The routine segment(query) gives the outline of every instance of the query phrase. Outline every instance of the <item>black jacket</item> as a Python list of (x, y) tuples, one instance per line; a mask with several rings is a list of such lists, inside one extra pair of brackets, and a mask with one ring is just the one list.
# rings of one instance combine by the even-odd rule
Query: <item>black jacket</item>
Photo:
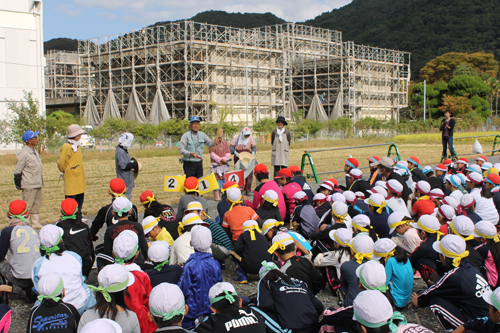
[(266, 333), (266, 326), (264, 318), (256, 311), (253, 310), (249, 307), (244, 307), (240, 308), (233, 303), (233, 305), (219, 313), (214, 313), (210, 315), (200, 324), (194, 329), (195, 332), (200, 333), (217, 333), (221, 332), (242, 333)]
[(321, 241), (324, 245), (328, 245), (328, 247), (330, 251), (334, 250), (334, 242), (329, 236), (329, 232), (333, 230), (336, 230), (340, 228), (347, 228), (347, 226), (343, 223), (336, 223), (334, 224), (329, 226), (322, 231), (317, 232), (312, 234), (310, 237), (311, 240), (316, 241)]
[[(454, 118), (450, 118), (449, 125), (450, 128), (448, 130), (448, 136), (451, 137), (453, 136), (453, 133), (455, 125), (455, 120)], [(444, 131), (445, 127), (444, 127), (446, 122), (446, 118), (443, 118), (441, 122), (440, 128), (440, 132), (441, 130), (443, 135), (444, 135)]]
[[(466, 216), (470, 218), (474, 224), (475, 224), (480, 221), (482, 221), (482, 219), (479, 215), (472, 211), (468, 209), (465, 210), (465, 211), (467, 215)], [(466, 215), (462, 213), (458, 215)]]
[[(110, 205), (103, 206), (98, 212), (92, 223), (90, 228), (91, 236), (94, 237), (99, 231), (105, 223), (107, 228), (114, 224), (115, 224), (119, 221), (112, 215), (112, 204), (108, 204)], [(130, 221), (137, 222), (138, 220), (137, 207), (133, 204), (132, 210), (132, 214), (130, 214), (128, 218)]]
[(381, 214), (377, 213), (367, 212), (363, 213), (366, 215), (370, 218), (370, 224), (379, 238), (389, 238), (389, 233), (390, 229), (387, 222), (389, 215), (385, 207)]
[(496, 323), (495, 323), (489, 318), (483, 317), (485, 318), (479, 318), (471, 320), (467, 322), (463, 325), (464, 327), (466, 332), (496, 333), (500, 332), (500, 324)]
[(82, 272), (84, 276), (88, 277), (92, 268), (95, 258), (95, 254), (90, 232), (89, 228), (86, 223), (81, 222), (77, 228), (73, 223), (72, 220), (64, 220), (56, 222), (56, 225), (62, 228), (64, 231), (62, 238), (64, 245), (67, 250), (77, 253), (82, 258)]
[(411, 172), (413, 181), (415, 182), (422, 181), (420, 180), (428, 181), (428, 178), (423, 174), (422, 170), (416, 167), (417, 168), (412, 169)]
[(254, 274), (258, 274), (261, 267), (261, 261), (271, 261), (272, 258), (268, 251), (269, 247), (267, 238), (256, 231), (254, 231), (255, 236), (255, 240), (251, 240), (251, 231), (244, 231), (238, 238), (234, 245), (234, 251), (242, 257), (240, 264), (242, 269), (247, 273)]
[(360, 179), (355, 181), (349, 186), (348, 186), (350, 191), (354, 192), (354, 193), (359, 191), (364, 193), (367, 198), (372, 194), (368, 192), (372, 187), (369, 182), (363, 179)]
[(422, 242), (419, 247), (416, 248), (413, 253), (410, 254), (409, 258), (413, 268), (419, 271), (421, 275), (425, 282), (427, 282), (429, 278), (436, 270), (438, 258), (438, 253), (432, 248), (432, 244), (437, 240), (437, 234), (430, 234), (427, 239)]
[(76, 333), (77, 331), (80, 315), (76, 308), (72, 305), (68, 303), (64, 303), (61, 301), (57, 303), (50, 301), (45, 301), (44, 304), (35, 305), (31, 310), (27, 332), (28, 333), (42, 332), (65, 333)]
[(410, 189), (408, 187), (406, 182), (402, 176), (398, 174), (393, 170), (392, 170), (391, 174), (388, 176), (386, 180), (394, 179), (400, 182), (403, 186), (403, 191), (402, 198), (406, 203), (408, 200), (408, 198), (411, 193), (412, 193)]
[(432, 177), (424, 179), (426, 181), (430, 184), (431, 188), (431, 190), (434, 189), (441, 189), (444, 193), (445, 188), (444, 186), (443, 179), (441, 178), (435, 177)]
[(314, 267), (308, 259), (301, 257), (294, 256), (286, 261), (280, 270), (287, 275), (296, 279), (304, 282), (315, 295), (324, 287), (324, 281), (323, 277), (319, 271)]
[(109, 256), (112, 256), (113, 243), (115, 238), (119, 235), (119, 233), (125, 230), (131, 230), (138, 235), (138, 247), (143, 257), (147, 259), (148, 244), (147, 243), (142, 226), (142, 225), (137, 222), (127, 220), (123, 220), (107, 228), (104, 237), (104, 242), (103, 253)]
[(166, 264), (168, 265), (163, 266), (161, 270), (159, 271), (155, 269), (147, 270), (146, 272), (150, 279), (152, 288), (156, 287), (159, 284), (164, 282), (173, 284), (177, 285), (180, 280), (181, 275), (183, 270), (181, 266), (177, 265), (170, 265)]

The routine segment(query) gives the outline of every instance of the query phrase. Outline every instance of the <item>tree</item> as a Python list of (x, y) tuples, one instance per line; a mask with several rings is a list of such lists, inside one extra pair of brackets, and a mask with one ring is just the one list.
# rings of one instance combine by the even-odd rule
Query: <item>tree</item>
[(189, 123), (188, 121), (183, 119), (176, 118), (165, 122), (161, 122), (158, 126), (159, 130), (159, 133), (165, 136), (173, 136), (176, 140), (180, 140), (183, 134), (189, 130)]
[(76, 119), (72, 114), (65, 112), (61, 110), (57, 110), (47, 116), (46, 121), (46, 140), (45, 144), (49, 150), (53, 149), (61, 145), (66, 138), (68, 127), (72, 124), (83, 124), (80, 118)]
[(292, 129), (294, 131), (308, 135), (308, 134), (313, 135), (319, 132), (324, 126), (323, 122), (316, 120), (303, 119), (303, 120), (295, 124)]
[(277, 126), (275, 120), (270, 118), (263, 118), (258, 121), (259, 122), (254, 123), (253, 128), (253, 130), (260, 133), (271, 134), (273, 130), (278, 127)]
[(490, 94), (492, 90), (491, 86), (480, 77), (476, 76), (459, 75), (453, 77), (450, 81), (448, 85), (449, 91), (456, 96), (464, 96), (468, 94), (472, 96), (476, 95), (479, 96), (484, 97)]
[(135, 138), (140, 145), (141, 150), (142, 149), (147, 145), (149, 144), (151, 140), (153, 140), (157, 138), (159, 134), (159, 127), (151, 124), (142, 124), (135, 126), (136, 127), (132, 130), (132, 134), (134, 134)]
[(472, 107), (469, 103), (468, 95), (462, 96), (457, 96), (445, 95), (443, 98), (443, 105), (438, 108), (444, 112), (449, 110), (455, 117), (459, 117), (463, 116), (472, 111)]
[(124, 120), (124, 119), (110, 118), (105, 119), (103, 124), (94, 129), (89, 132), (90, 135), (97, 139), (104, 140), (108, 140), (108, 149), (110, 149), (111, 144), (118, 134), (121, 133), (126, 132), (127, 125), (127, 121)]

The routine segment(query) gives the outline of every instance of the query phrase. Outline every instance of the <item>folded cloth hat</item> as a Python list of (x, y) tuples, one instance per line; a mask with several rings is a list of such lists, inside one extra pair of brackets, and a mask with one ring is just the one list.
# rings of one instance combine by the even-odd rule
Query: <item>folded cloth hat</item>
[(68, 127), (68, 138), (74, 138), (79, 135), (83, 134), (86, 132), (77, 124), (73, 124)]
[(379, 238), (374, 244), (373, 260), (379, 261), (382, 258), (387, 258), (387, 259), (393, 256), (394, 256), (396, 246), (397, 246), (391, 239), (387, 238)]
[(363, 174), (361, 170), (359, 169), (351, 169), (347, 175), (345, 176), (351, 177), (357, 180), (362, 178)]
[(107, 302), (111, 302), (111, 298), (109, 294), (118, 292), (124, 290), (135, 282), (135, 278), (133, 274), (126, 269), (123, 265), (116, 264), (112, 264), (104, 267), (98, 274), (98, 280), (99, 286), (97, 287), (89, 285), (89, 289), (101, 293)]
[(442, 164), (438, 164), (435, 168), (436, 171), (442, 171), (446, 172), (447, 170), (447, 169), (446, 165)]
[(433, 172), (433, 170), (431, 166), (425, 166), (422, 170), (422, 171), (424, 174), (425, 175), (429, 174), (427, 173)]
[(153, 216), (146, 216), (141, 223), (143, 228), (144, 234), (146, 235), (151, 231), (153, 230), (156, 225), (158, 225), (159, 219), (160, 218), (156, 218)]
[(303, 191), (299, 191), (294, 194), (294, 199), (300, 201), (306, 200), (308, 199), (307, 194)]
[(120, 232), (113, 242), (113, 251), (115, 258), (115, 262), (119, 264), (123, 264), (130, 259), (135, 256), (138, 250), (138, 235), (134, 231), (130, 230), (124, 230)]
[(346, 201), (346, 199), (344, 195), (338, 192), (331, 195), (331, 201), (332, 203), (336, 202), (340, 202), (345, 203)]
[(431, 234), (436, 233), (438, 241), (439, 239), (442, 234), (439, 230), (440, 230), (441, 225), (437, 218), (435, 216), (429, 215), (422, 215), (416, 223), (410, 223), (411, 226), (415, 228), (426, 232)]
[(419, 159), (417, 157), (413, 156), (407, 159), (409, 160), (407, 160), (410, 164), (410, 162), (414, 164), (417, 167), (419, 167), (420, 163)]
[(212, 242), (212, 235), (210, 229), (204, 226), (198, 225), (191, 228), (191, 243), (194, 249), (199, 252), (209, 252)]
[(450, 196), (447, 196), (443, 198), (442, 203), (448, 205), (452, 207), (456, 210), (459, 204), (457, 200), (454, 198)]
[(415, 185), (415, 187), (420, 193), (424, 195), (428, 195), (430, 193), (431, 189), (431, 188), (430, 184), (426, 181), (418, 181)]
[(147, 191), (142, 192), (140, 196), (140, 198), (141, 204), (146, 205), (148, 205), (148, 208), (155, 199), (154, 194), (149, 190), (145, 190)]
[(120, 325), (116, 322), (110, 319), (100, 318), (101, 319), (96, 319), (84, 325), (80, 332), (81, 333), (122, 333), (122, 329)]
[(200, 217), (197, 213), (189, 213), (184, 216), (181, 222), (179, 222), (178, 229), (179, 234), (180, 236), (183, 232), (185, 226), (190, 225), (201, 224), (205, 224), (205, 223)]
[(255, 235), (255, 231), (256, 231), (260, 233), (263, 231), (261, 231), (257, 222), (253, 220), (248, 220), (244, 222), (242, 226), (243, 231), (249, 231), (251, 235), (251, 239), (252, 241), (256, 240)]
[(378, 290), (382, 292), (386, 292), (389, 288), (386, 284), (387, 278), (385, 267), (376, 260), (371, 260), (357, 267), (355, 272), (360, 281), (364, 288), (368, 290)]
[(242, 198), (241, 194), (241, 190), (238, 188), (230, 188), (226, 191), (227, 193), (227, 199), (230, 203), (231, 201), (231, 206), (229, 210), (231, 211), (234, 205), (244, 202), (240, 199)]
[(194, 117), (190, 117), (189, 121), (190, 123), (195, 122), (200, 122), (200, 118), (197, 116), (192, 116)]
[[(274, 208), (275, 207), (277, 206), (279, 202), (279, 198), (277, 192), (273, 190), (266, 190), (264, 194), (264, 200), (269, 202), (273, 204)], [(296, 193), (296, 194), (301, 192), (305, 194), (305, 192), (300, 191)], [(306, 196), (307, 198), (307, 195)]]
[(494, 291), (488, 290), (484, 290), (483, 294), (482, 296), (485, 301), (486, 302), (497, 309), (497, 311), (500, 311), (500, 286), (498, 289), (497, 287)]
[(474, 165), (471, 165), (466, 169), (471, 172), (476, 173), (482, 174), (482, 171), (480, 166), (476, 164), (472, 164)]
[(434, 200), (438, 198), (444, 198), (444, 193), (441, 189), (437, 188), (434, 189), (433, 188), (429, 194), (430, 198)]
[(275, 263), (271, 262), (261, 261), (262, 266), (259, 270), (259, 276), (261, 279), (271, 270), (275, 270), (273, 269), (279, 270), (279, 269)]
[(257, 164), (254, 168), (254, 173), (257, 174), (269, 174), (269, 172), (267, 166), (264, 164)]
[(148, 252), (148, 256), (152, 262), (157, 263), (161, 263), (165, 261), (167, 261), (168, 265), (168, 261), (170, 252), (170, 248), (167, 242), (165, 241), (153, 241), (149, 247)]
[(383, 187), (379, 186), (375, 186), (370, 190), (368, 190), (368, 192), (373, 194), (377, 194), (381, 195), (384, 199), (387, 197), (387, 192)]
[(361, 264), (364, 259), (371, 260), (373, 255), (374, 245), (372, 238), (367, 235), (363, 234), (358, 234), (352, 239), (350, 243), (350, 247), (355, 254), (354, 256), (357, 262)]
[(466, 216), (461, 215), (453, 218), (449, 225), (452, 232), (452, 233), (461, 237), (466, 241), (473, 239), (474, 225), (474, 224), (470, 218)]
[(111, 193), (115, 198), (118, 197), (125, 197), (124, 193), (126, 189), (126, 186), (124, 180), (120, 178), (115, 178), (111, 180), (109, 184)]
[(386, 182), (382, 180), (379, 180), (375, 182), (375, 186), (378, 186), (384, 188), (386, 190), (387, 190), (387, 186)]
[(393, 212), (393, 213), (389, 215), (387, 222), (390, 229), (389, 234), (392, 234), (397, 227), (401, 225), (408, 224), (411, 222), (408, 220), (404, 220), (406, 216), (406, 215), (400, 212)]
[(78, 204), (75, 199), (71, 198), (67, 198), (61, 202), (61, 211), (62, 215), (61, 220), (72, 219), (76, 219), (76, 214), (78, 210)]
[(452, 220), (455, 216), (455, 209), (448, 205), (444, 204), (434, 209), (434, 212), (441, 217), (447, 222)]
[(491, 239), (496, 243), (500, 240), (500, 235), (497, 234), (497, 232), (496, 228), (491, 222), (487, 221), (478, 221), (474, 226), (473, 236), (478, 238)]
[(162, 321), (168, 321), (177, 316), (184, 316), (185, 312), (185, 303), (184, 296), (181, 290), (177, 285), (168, 283), (161, 283), (152, 289), (149, 299), (149, 309), (154, 317), (162, 318)]
[(347, 160), (343, 161), (344, 163), (352, 168), (358, 168), (359, 164), (359, 161), (358, 163), (357, 159), (350, 157), (351, 158), (347, 158)]
[(351, 203), (349, 204), (354, 204), (357, 200), (355, 193), (351, 191), (345, 191), (341, 194), (345, 197), (346, 202)]
[(492, 163), (486, 162), (482, 164), (481, 167), (482, 170), (488, 170), (493, 167)]
[(463, 210), (471, 207), (475, 204), (475, 200), (473, 195), (469, 194), (464, 194), (460, 199), (460, 205), (462, 209), (462, 213), (466, 216), (467, 216), (466, 212)]
[(289, 166), (288, 170), (289, 169), (291, 172), (295, 174), (296, 173), (303, 173), (303, 172), (298, 166), (294, 165), (290, 166)]
[(467, 178), (466, 181), (471, 182), (474, 184), (478, 185), (483, 183), (483, 178), (482, 174), (475, 172), (471, 172), (465, 177)]
[(119, 136), (118, 144), (119, 143), (123, 148), (127, 149), (130, 148), (131, 145), (134, 139), (134, 135), (130, 133), (124, 133)]
[(286, 233), (280, 233), (273, 237), (272, 242), (272, 246), (269, 248), (268, 253), (273, 254), (278, 248), (282, 250), (285, 250), (286, 246), (291, 245), (289, 244), (295, 243), (293, 239), (289, 234), (285, 232)]
[(319, 193), (315, 194), (313, 198), (313, 202), (322, 202), (326, 200), (326, 196), (322, 193)]
[(278, 221), (274, 219), (268, 219), (266, 220), (265, 220), (262, 226), (262, 230), (261, 234), (264, 235), (266, 235), (269, 231), (270, 230), (275, 227), (279, 227), (280, 225), (284, 225), (284, 222), (282, 221)]
[(369, 232), (369, 228), (370, 230), (372, 228), (370, 224), (370, 219), (367, 215), (363, 214), (358, 214), (352, 218), (352, 222), (351, 223), (353, 227), (362, 232)]
[(459, 158), (456, 162), (458, 164), (463, 164), (468, 165), (468, 159), (464, 157)]
[(330, 178), (325, 181), (327, 181), (331, 183), (335, 190), (336, 187), (337, 189), (339, 188), (338, 181), (334, 178)]
[(118, 217), (122, 217), (126, 215), (128, 215), (128, 213), (132, 208), (133, 206), (131, 202), (125, 197), (118, 197), (113, 201), (112, 206), (113, 210), (116, 214)]
[(383, 157), (377, 162), (371, 163), (370, 166), (373, 167), (380, 165), (381, 165), (387, 168), (392, 168), (394, 164), (394, 161), (389, 157)]
[(367, 199), (366, 198), (365, 203), (371, 206), (376, 208), (376, 213), (381, 214), (386, 206), (385, 197), (381, 194), (376, 193), (369, 196), (371, 197)]
[(484, 180), (493, 185), (500, 185), (500, 176), (496, 174), (488, 174)]
[(358, 199), (362, 200), (366, 199), (366, 197), (364, 193), (360, 191), (356, 191), (355, 194)]
[(482, 161), (484, 164), (484, 162), (488, 162), (487, 157), (486, 157), (482, 155), (481, 155), (477, 157), (476, 156), (475, 161)]
[(362, 325), (369, 328), (377, 328), (388, 325), (391, 332), (397, 332), (398, 329), (393, 320), (400, 320), (400, 324), (405, 325), (407, 324), (405, 317), (398, 311), (394, 312), (391, 304), (384, 294), (377, 290), (366, 290), (359, 293), (353, 301), (353, 313), (354, 311), (353, 319)]
[(340, 228), (335, 230), (331, 230), (329, 233), (329, 237), (338, 244), (343, 247), (350, 247), (350, 243), (352, 239), (353, 235), (351, 231), (349, 229), (345, 228)]
[(339, 218), (342, 224), (345, 221), (346, 217), (348, 214), (348, 206), (344, 203), (339, 201), (332, 203), (332, 211), (331, 211), (333, 216)]
[(33, 138), (38, 136), (40, 132), (34, 132), (30, 130), (29, 130), (23, 133), (22, 140), (23, 142), (27, 142)]
[(321, 183), (320, 186), (321, 187), (328, 189), (329, 191), (333, 191), (334, 187), (332, 183), (328, 181), (325, 181)]
[(9, 207), (8, 216), (9, 219), (17, 218), (22, 220), (22, 221), (26, 222), (29, 215), (27, 202), (26, 202), (22, 200), (18, 199), (9, 203)]
[(224, 299), (228, 300), (230, 304), (234, 304), (235, 300), (234, 296), (238, 296), (233, 285), (227, 282), (218, 282), (210, 288), (208, 295), (211, 304), (213, 304), (219, 302), (219, 301)]
[(239, 184), (233, 181), (228, 181), (226, 182), (225, 182), (221, 191), (223, 193), (229, 189), (230, 188), (239, 188)]
[(367, 158), (370, 163), (374, 163), (379, 161), (380, 159), (380, 157), (376, 156), (371, 156), (373, 157), (369, 157)]
[(199, 193), (199, 182), (197, 178), (195, 177), (189, 177), (185, 179), (184, 184), (184, 192), (188, 193), (189, 192), (195, 192)]
[(391, 179), (387, 181), (386, 184), (388, 191), (392, 192), (393, 193), (398, 197), (399, 197), (402, 195), (403, 189), (403, 185), (398, 181), (394, 179)]
[(49, 224), (43, 226), (39, 234), (40, 244), (40, 249), (44, 250), (47, 256), (61, 249), (58, 246), (64, 233), (63, 229), (55, 225)]
[(201, 203), (197, 201), (191, 201), (187, 206), (184, 212), (185, 214), (188, 211), (203, 211), (203, 207)]
[(400, 175), (400, 176), (404, 176), (409, 174), (410, 173), (406, 170), (405, 170), (398, 168), (394, 168), (394, 172)]
[(453, 259), (452, 263), (454, 267), (459, 267), (461, 260), (469, 255), (469, 251), (466, 251), (466, 244), (463, 237), (457, 235), (449, 234), (444, 236), (441, 241), (434, 242), (432, 246), (435, 251), (449, 258)]
[(62, 279), (59, 274), (53, 273), (48, 273), (43, 275), (39, 280), (37, 285), (38, 299), (41, 303), (45, 299), (50, 299), (57, 302), (62, 298), (58, 297), (63, 292), (64, 284)]
[(282, 168), (284, 169), (280, 169), (277, 174), (274, 178), (276, 179), (283, 178), (292, 178), (293, 176), (292, 172), (288, 169), (286, 168)]

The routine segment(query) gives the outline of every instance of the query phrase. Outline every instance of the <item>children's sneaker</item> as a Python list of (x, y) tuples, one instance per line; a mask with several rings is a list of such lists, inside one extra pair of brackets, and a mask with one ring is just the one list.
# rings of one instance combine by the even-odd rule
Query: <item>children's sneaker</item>
[(236, 266), (236, 272), (238, 275), (232, 278), (235, 283), (244, 284), (248, 283), (248, 279), (246, 274), (242, 269), (240, 266)]

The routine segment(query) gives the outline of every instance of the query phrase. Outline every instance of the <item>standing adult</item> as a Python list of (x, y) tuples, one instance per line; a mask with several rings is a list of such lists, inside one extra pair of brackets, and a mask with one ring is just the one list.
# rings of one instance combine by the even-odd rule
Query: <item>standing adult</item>
[(274, 177), (276, 177), (279, 170), (287, 168), (288, 164), (289, 156), (289, 148), (291, 141), (291, 133), (285, 127), (287, 124), (286, 120), (284, 116), (278, 116), (276, 123), (277, 123), (277, 129), (273, 130), (271, 137), (272, 149), (271, 165), (275, 166), (274, 167)]
[(445, 118), (441, 121), (440, 130), (442, 133), (442, 143), (443, 147), (442, 160), (444, 160), (447, 156), (447, 146), (448, 146), (450, 154), (453, 160), (457, 159), (456, 153), (453, 146), (453, 132), (455, 125), (455, 119), (451, 117), (451, 112), (447, 110), (445, 113)]
[(38, 144), (38, 136), (40, 132), (35, 132), (28, 130), (23, 134), (22, 139), (25, 145), (21, 150), (17, 157), (17, 163), (14, 172), (14, 179), (15, 185), (18, 190), (22, 190), (23, 201), (28, 202), (28, 210), (31, 216), (31, 226), (36, 229), (41, 229), (42, 227), (39, 221), (39, 214), (43, 199), (42, 191), (43, 183), (43, 177), (42, 162), (40, 156), (34, 147)]
[[(59, 169), (62, 173), (64, 177), (64, 182), (65, 198), (72, 198), (76, 200), (78, 204), (78, 211), (77, 213), (80, 218), (82, 217), (82, 208), (84, 200), (84, 193), (86, 189), (85, 176), (84, 172), (83, 161), (80, 144), (80, 137), (86, 132), (77, 124), (71, 124), (68, 129), (68, 140), (63, 145), (60, 151), (60, 157), (57, 163)], [(87, 219), (81, 219), (84, 223)]]
[(229, 162), (231, 155), (231, 151), (229, 145), (227, 141), (223, 140), (224, 131), (222, 127), (217, 129), (216, 136), (218, 140), (218, 143), (212, 147), (209, 148), (209, 152), (211, 159), (211, 170), (215, 175), (220, 189), (216, 189), (214, 192), (214, 197), (217, 202), (221, 200), (221, 191), (219, 190), (223, 188), (225, 181), (224, 174), (229, 171)]
[(127, 199), (131, 200), (132, 191), (135, 186), (134, 179), (134, 170), (138, 170), (138, 164), (136, 160), (131, 160), (128, 150), (130, 147), (134, 139), (134, 135), (130, 133), (124, 133), (119, 137), (119, 141), (115, 151), (115, 165), (117, 178), (123, 179), (127, 190), (125, 194)]
[(183, 156), (182, 159), (184, 172), (187, 178), (192, 177), (201, 178), (203, 175), (203, 154), (205, 145), (212, 147), (219, 142), (216, 137), (214, 143), (204, 132), (199, 131), (200, 125), (200, 118), (196, 116), (190, 117), (189, 123), (190, 131), (184, 134), (181, 138), (178, 149)]
[[(239, 158), (239, 154), (242, 152), (249, 152), (254, 156), (257, 150), (255, 139), (251, 135), (250, 128), (246, 127), (241, 130), (239, 134), (235, 135), (231, 142), (230, 147), (231, 153), (235, 155), (234, 159), (235, 165)], [(251, 188), (253, 176), (253, 169), (245, 180), (245, 185), (244, 190), (247, 194), (251, 192)]]

